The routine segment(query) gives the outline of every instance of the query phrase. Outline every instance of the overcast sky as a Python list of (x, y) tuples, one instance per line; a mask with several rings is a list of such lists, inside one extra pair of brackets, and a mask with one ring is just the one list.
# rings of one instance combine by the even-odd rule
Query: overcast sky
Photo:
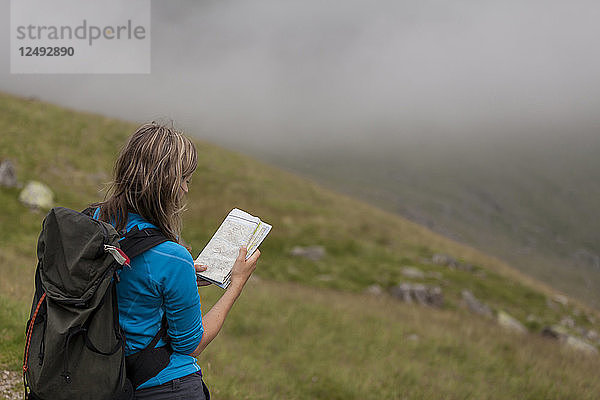
[[(533, 131), (589, 132), (600, 126), (600, 47), (600, 2), (581, 0), (493, 0), (411, 0), (323, 0), (173, 1), (152, 2), (152, 74), (146, 75), (10, 75), (8, 57), (0, 57), (0, 90), (135, 121), (172, 117), (187, 132), (226, 145), (274, 148), (289, 144), (295, 146), (345, 142), (360, 144), (378, 137), (389, 138), (429, 134), (448, 137), (522, 134)], [(9, 0), (0, 0), (1, 30), (0, 49), (6, 56), (9, 45)]]

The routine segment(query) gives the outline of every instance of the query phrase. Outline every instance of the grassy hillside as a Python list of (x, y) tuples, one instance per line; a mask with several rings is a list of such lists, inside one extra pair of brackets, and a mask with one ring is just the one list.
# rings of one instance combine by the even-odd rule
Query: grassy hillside
[[(548, 299), (554, 292), (497, 260), (431, 232), (419, 225), (319, 187), (311, 182), (240, 155), (199, 142), (200, 164), (191, 184), (183, 236), (198, 253), (231, 208), (238, 207), (259, 215), (275, 227), (264, 245), (256, 279), (243, 296), (216, 342), (200, 358), (208, 382), (214, 385), (215, 398), (499, 398), (593, 398), (600, 388), (593, 372), (600, 364), (598, 357), (586, 358), (537, 335), (543, 326), (557, 323), (564, 315), (572, 315), (579, 327), (598, 330), (596, 313), (578, 304), (548, 307)], [(100, 187), (110, 179), (111, 167), (119, 148), (135, 125), (0, 94), (0, 159), (8, 158), (16, 164), (19, 181), (40, 180), (55, 191), (57, 204), (78, 209), (101, 198)], [(0, 189), (0, 367), (18, 371), (23, 344), (23, 326), (31, 299), (36, 240), (44, 213), (30, 211), (17, 201), (19, 189)], [(404, 304), (385, 296), (376, 298), (362, 293), (366, 287), (377, 283), (385, 290), (401, 282), (418, 282), (442, 287), (446, 303), (441, 310)], [(500, 330), (493, 321), (469, 314), (461, 305), (459, 293), (467, 288), (494, 309), (506, 311), (527, 325), (532, 333), (521, 338)], [(317, 262), (290, 256), (290, 249), (296, 246), (319, 245), (324, 247), (327, 255)], [(471, 272), (432, 264), (431, 256), (443, 252), (473, 266)], [(205, 310), (214, 302), (221, 289), (201, 289)], [(423, 279), (403, 277), (403, 266), (419, 267), (426, 275)]]
[(390, 139), (386, 142), (367, 143), (349, 148), (323, 148), (309, 152), (290, 152), (282, 149), (273, 161), (384, 208), (404, 216), (435, 231), (499, 257), (522, 271), (599, 308), (600, 302), (600, 243), (597, 239), (600, 221), (597, 205), (600, 200), (600, 165), (597, 155), (600, 150), (600, 135), (555, 134), (551, 132), (532, 138), (526, 135), (506, 138), (482, 132), (480, 136), (467, 139)]

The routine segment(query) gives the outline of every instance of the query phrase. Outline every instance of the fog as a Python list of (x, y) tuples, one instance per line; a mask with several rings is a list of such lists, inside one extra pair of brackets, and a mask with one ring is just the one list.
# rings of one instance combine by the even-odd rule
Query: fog
[[(246, 1), (177, 1), (152, 2), (152, 73), (147, 75), (10, 75), (8, 58), (2, 59), (0, 69), (0, 91), (35, 97), (75, 108), (140, 122), (160, 118), (172, 119), (189, 133), (233, 148), (246, 148), (266, 154), (288, 148), (307, 150), (315, 146), (364, 146), (378, 140), (386, 143), (410, 137), (463, 138), (544, 134), (589, 134), (600, 125), (600, 57), (596, 47), (600, 31), (600, 3), (593, 1), (443, 1), (435, 0), (401, 1), (384, 0), (306, 1), (265, 0)], [(0, 1), (3, 29), (0, 48), (8, 55), (9, 1)]]

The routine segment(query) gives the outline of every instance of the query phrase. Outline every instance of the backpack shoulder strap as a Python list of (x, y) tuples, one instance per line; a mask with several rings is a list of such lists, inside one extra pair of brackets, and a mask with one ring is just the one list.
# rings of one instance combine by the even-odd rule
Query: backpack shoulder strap
[(81, 211), (81, 213), (90, 217), (93, 218), (94, 213), (96, 209), (96, 207), (91, 206)]
[(160, 230), (153, 228), (146, 228), (141, 230), (136, 226), (128, 232), (125, 235), (119, 242), (120, 247), (130, 259), (132, 259), (140, 254), (161, 243), (168, 241), (168, 239), (164, 236)]

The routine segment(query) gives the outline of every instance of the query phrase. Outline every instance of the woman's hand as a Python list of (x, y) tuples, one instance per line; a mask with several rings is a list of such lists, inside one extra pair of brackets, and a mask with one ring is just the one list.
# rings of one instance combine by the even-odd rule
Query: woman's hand
[[(196, 275), (197, 280), (197, 286), (199, 287), (203, 286), (207, 286), (211, 284), (212, 283), (201, 278)], [(197, 275), (197, 273), (206, 271), (207, 267), (206, 265), (198, 264), (195, 263), (194, 265), (196, 272)]]
[(258, 249), (253, 253), (251, 257), (246, 260), (247, 251), (246, 247), (241, 247), (237, 258), (231, 272), (231, 284), (238, 286), (243, 287), (251, 275), (255, 270), (258, 259), (260, 256), (260, 252)]
[[(248, 260), (246, 261), (247, 249), (242, 247), (231, 271), (231, 283), (223, 294), (219, 299), (202, 319), (202, 323), (204, 330), (200, 343), (197, 347), (190, 355), (196, 358), (216, 336), (222, 327), (226, 317), (234, 303), (240, 295), (244, 286), (256, 267), (257, 261), (260, 255), (260, 251), (256, 250)], [(197, 271), (206, 269), (204, 266), (197, 265)]]

